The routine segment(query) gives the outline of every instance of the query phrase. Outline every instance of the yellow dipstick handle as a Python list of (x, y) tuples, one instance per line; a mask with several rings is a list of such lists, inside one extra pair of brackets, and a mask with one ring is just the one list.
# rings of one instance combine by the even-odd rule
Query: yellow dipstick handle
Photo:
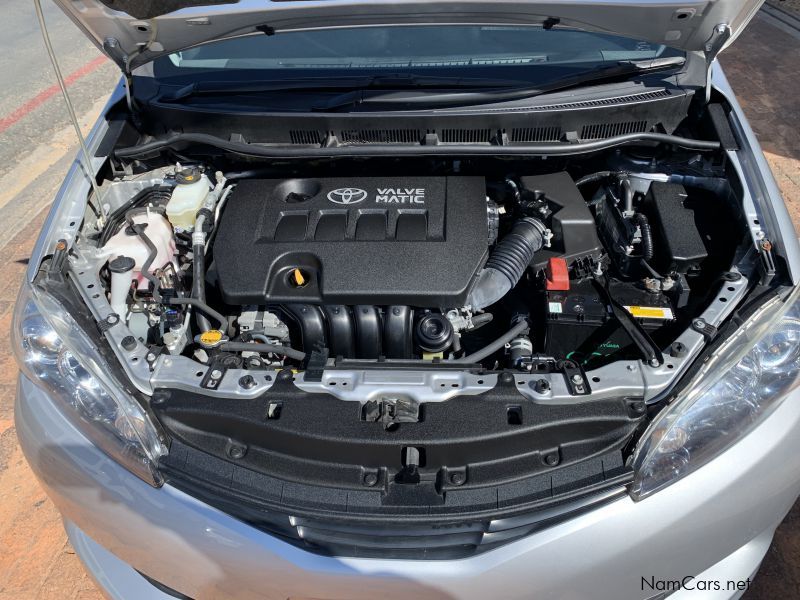
[(292, 273), (293, 280), (296, 286), (301, 287), (306, 284), (306, 280), (301, 270), (297, 268), (295, 268)]

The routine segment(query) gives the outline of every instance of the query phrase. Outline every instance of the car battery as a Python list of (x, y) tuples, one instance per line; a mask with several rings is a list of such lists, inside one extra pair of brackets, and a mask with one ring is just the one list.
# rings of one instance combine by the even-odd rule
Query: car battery
[[(545, 336), (544, 353), (560, 359), (572, 359), (586, 367), (597, 366), (608, 358), (620, 359), (627, 355), (638, 356), (638, 352), (591, 280), (571, 284), (570, 291), (545, 291), (547, 322)], [(620, 304), (648, 331), (653, 331), (675, 320), (675, 313), (669, 298), (659, 293), (652, 293), (625, 282), (612, 282), (609, 288), (610, 295)]]

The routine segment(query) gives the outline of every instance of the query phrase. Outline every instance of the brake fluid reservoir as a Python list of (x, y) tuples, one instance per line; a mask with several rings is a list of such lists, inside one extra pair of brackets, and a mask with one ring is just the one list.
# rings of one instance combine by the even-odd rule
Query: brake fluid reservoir
[[(149, 267), (150, 273), (164, 268), (171, 264), (177, 272), (178, 265), (175, 258), (176, 246), (171, 225), (163, 215), (157, 212), (145, 209), (140, 209), (131, 218), (134, 224), (145, 224), (144, 233), (155, 248), (155, 255)], [(108, 254), (110, 263), (120, 256), (132, 258), (134, 262), (132, 279), (136, 282), (138, 289), (147, 290), (149, 283), (142, 270), (151, 253), (145, 240), (126, 224), (120, 231), (110, 238), (103, 248)]]
[(200, 209), (212, 186), (210, 180), (196, 168), (187, 168), (179, 171), (176, 175), (176, 184), (166, 208), (167, 217), (174, 228), (182, 230), (191, 230), (194, 226), (196, 214)]

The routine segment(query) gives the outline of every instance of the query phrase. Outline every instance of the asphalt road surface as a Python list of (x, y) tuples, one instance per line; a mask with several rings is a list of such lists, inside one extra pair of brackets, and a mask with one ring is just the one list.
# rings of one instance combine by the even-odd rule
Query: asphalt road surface
[[(50, 202), (74, 155), (75, 137), (44, 46), (32, 2), (28, 0), (4, 0), (0, 15), (0, 38), (3, 50), (0, 54), (0, 183), (0, 218), (5, 230), (17, 231)], [(44, 9), (53, 45), (57, 52), (62, 73), (68, 81), (70, 95), (83, 126), (89, 128), (102, 107), (109, 92), (119, 77), (117, 69), (76, 28), (53, 3), (45, 0)], [(0, 232), (0, 249), (8, 237)]]
[[(54, 78), (30, 0), (4, 0), (0, 16), (0, 165), (0, 331), (8, 332), (14, 300), (28, 256), (49, 205), (77, 151), (75, 137)], [(67, 542), (57, 512), (35, 480), (16, 443), (12, 410), (16, 368), (6, 337), (0, 335), (0, 600), (59, 599), (95, 600), (101, 597)], [(800, 82), (796, 77), (800, 41), (764, 23), (755, 23), (723, 58), (726, 71), (760, 139), (793, 215), (800, 216), (800, 137), (795, 132), (800, 117)], [(82, 127), (88, 131), (118, 78), (118, 72), (54, 5), (44, 0), (49, 30)], [(776, 539), (746, 600), (800, 597), (800, 520), (797, 506), (776, 534)]]

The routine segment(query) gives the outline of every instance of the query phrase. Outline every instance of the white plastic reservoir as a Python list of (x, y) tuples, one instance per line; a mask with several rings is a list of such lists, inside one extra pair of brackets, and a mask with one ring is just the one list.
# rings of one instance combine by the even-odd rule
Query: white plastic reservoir
[(167, 217), (174, 228), (186, 231), (194, 229), (196, 214), (200, 209), (213, 186), (207, 176), (195, 168), (188, 168), (179, 171), (176, 175), (176, 184), (166, 208)]
[[(153, 211), (144, 210), (133, 216), (132, 221), (136, 224), (146, 224), (144, 232), (156, 249), (156, 255), (149, 268), (150, 272), (164, 268), (171, 263), (176, 270), (178, 266), (175, 258), (176, 246), (171, 225), (163, 215)], [(142, 273), (142, 267), (149, 257), (150, 251), (144, 240), (126, 224), (103, 247), (109, 254), (109, 262), (121, 256), (129, 257), (134, 259), (133, 280), (137, 282), (137, 289), (147, 289), (149, 283)]]

